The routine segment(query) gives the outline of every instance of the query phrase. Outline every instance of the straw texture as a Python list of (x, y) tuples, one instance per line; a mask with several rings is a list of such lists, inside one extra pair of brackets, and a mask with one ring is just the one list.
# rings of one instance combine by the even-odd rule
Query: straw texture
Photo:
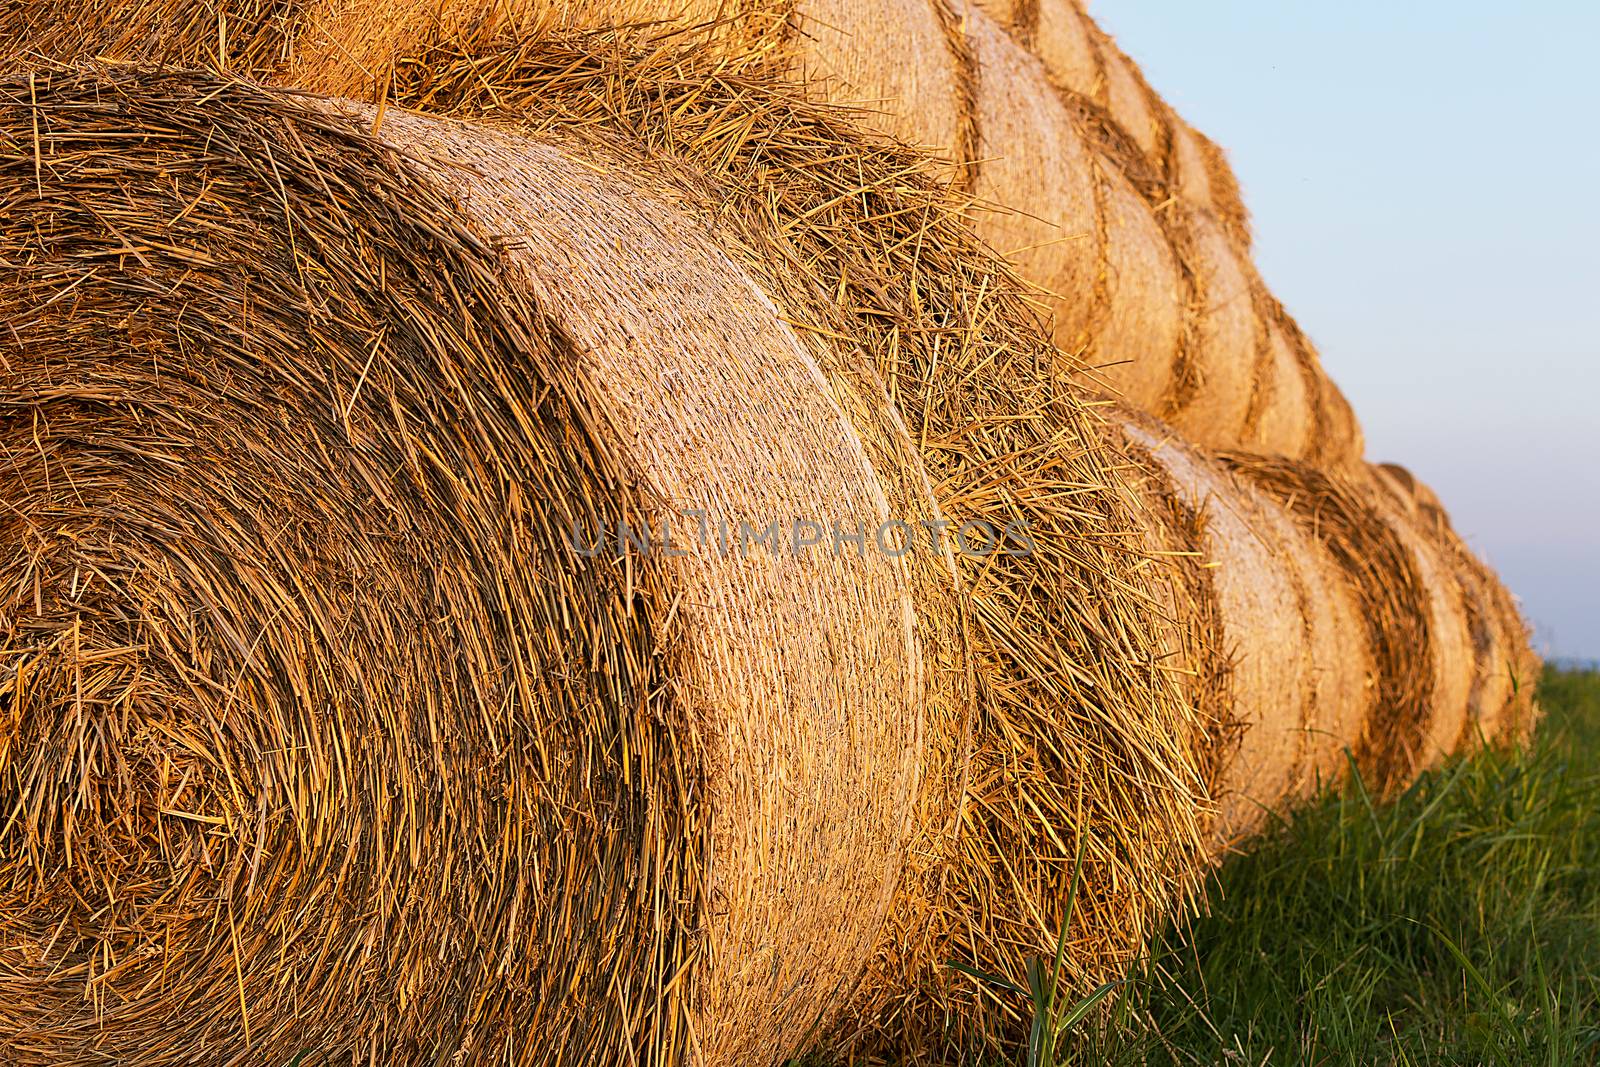
[(1376, 709), (1352, 747), (1367, 781), (1383, 792), (1407, 785), (1418, 771), (1482, 742), (1520, 742), (1538, 715), (1525, 681), (1538, 670), (1523, 622), (1503, 585), (1460, 540), (1440, 511), (1427, 503), (1433, 494), (1400, 468), (1361, 468), (1345, 474), (1332, 474), (1271, 458), (1226, 452), (1224, 461), (1292, 512), (1303, 527), (1324, 542), (1340, 560), (1356, 590), (1369, 644), (1376, 654)]
[(693, 34), (698, 44), (726, 63), (804, 82), (820, 97), (854, 106), (867, 125), (944, 157), (947, 181), (981, 200), (972, 220), (980, 236), (1015, 262), (1051, 307), (1057, 343), (1101, 370), (1107, 387), (1206, 445), (1278, 454), (1332, 467), (1358, 462), (1363, 442), (1346, 402), (1320, 368), (1314, 349), (1267, 292), (1249, 261), (1246, 221), (1232, 176), (1218, 150), (1178, 120), (1082, 9), (1066, 2), (978, 5), (962, 0), (636, 0), (621, 5), (575, 0), (236, 0), (214, 6), (187, 0), (143, 0), (118, 6), (98, 0), (51, 0), (0, 8), (0, 49), (64, 60), (100, 54), (221, 67), (311, 90), (375, 100), (389, 94), (397, 70), (435, 44), (472, 52), (505, 37), (636, 24), (641, 32)]
[[(5, 1035), (32, 1062), (179, 1062), (203, 1048), (287, 1061), (300, 1049), (404, 1060), (773, 1062), (820, 1026), (840, 1053), (892, 1049), (933, 1057), (1014, 1040), (1025, 1021), (944, 964), (951, 958), (1020, 978), (1024, 957), (1054, 946), (1078, 841), (1086, 856), (1068, 979), (1083, 984), (1119, 972), (1152, 926), (1188, 898), (1203, 866), (1204, 783), (1195, 763), (1208, 733), (1160, 661), (1154, 594), (1145, 591), (1094, 411), (1060, 379), (1028, 303), (900, 148), (841, 154), (850, 130), (840, 117), (744, 82), (685, 78), (680, 57), (599, 55), (549, 44), (488, 81), (482, 58), (417, 66), (429, 82), (405, 90), (466, 113), (494, 102), (516, 135), (299, 100), (191, 75), (49, 73), (12, 79), (2, 116), (7, 282), (6, 456), (18, 471), (7, 534), (5, 796), (71, 819), (9, 826)], [(726, 558), (614, 551), (572, 561), (563, 529), (663, 519), (689, 505), (752, 523), (804, 514), (847, 524), (896, 515), (1025, 531), (1031, 552)]]
[(226, 1048), (231, 1062), (287, 1062), (302, 1050), (388, 1062), (560, 1062), (776, 1059), (794, 1046), (870, 953), (910, 833), (925, 694), (905, 568), (886, 554), (575, 553), (565, 538), (700, 507), (731, 524), (802, 515), (856, 525), (889, 514), (883, 485), (797, 334), (694, 218), (624, 179), (606, 158), (395, 114), (372, 143), (373, 119), (201, 79), (55, 74), (12, 81), (0, 109), (5, 341), (5, 746), (4, 984), (0, 1028), (21, 1063), (188, 1062)]

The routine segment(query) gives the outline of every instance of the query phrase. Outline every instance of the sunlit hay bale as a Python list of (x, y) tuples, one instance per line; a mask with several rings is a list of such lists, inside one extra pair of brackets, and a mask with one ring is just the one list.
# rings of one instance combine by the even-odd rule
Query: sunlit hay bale
[(1093, 19), (1079, 0), (976, 0), (979, 6), (1039, 56), (1054, 83), (1103, 107), (1150, 162), (1163, 172), (1186, 203), (1216, 215), (1241, 246), (1249, 247), (1249, 225), (1236, 178), (1219, 147), (1184, 123), (1147, 83), (1139, 69)]
[(1426, 502), (1431, 493), (1401, 469), (1367, 468), (1335, 475), (1265, 457), (1228, 454), (1225, 459), (1295, 511), (1304, 525), (1326, 541), (1360, 579), (1364, 618), (1378, 650), (1378, 705), (1355, 755), (1370, 785), (1387, 793), (1408, 784), (1417, 772), (1476, 744), (1479, 737), (1494, 740), (1508, 733), (1501, 723), (1532, 720), (1531, 693), (1517, 685), (1519, 675), (1536, 670), (1524, 628), (1503, 586), (1460, 541), (1438, 510)]
[[(842, 1049), (999, 1047), (1026, 1029), (1017, 1012), (947, 966), (952, 959), (1020, 979), (1026, 957), (1055, 947), (1079, 842), (1086, 856), (1067, 974), (1076, 987), (1120, 973), (1150, 930), (1193, 892), (1201, 866), (1200, 724), (1156, 658), (1153, 620), (1094, 410), (1061, 378), (1027, 301), (902, 148), (857, 144), (845, 118), (757, 82), (686, 67), (682, 54), (629, 54), (585, 40), (400, 67), (398, 95), (515, 127), (499, 134), (402, 113), (338, 108), (192, 76), (125, 73), (17, 77), (6, 87), (6, 261), (26, 266), (3, 298), (26, 314), (8, 350), (14, 455), (46, 441), (10, 540), (19, 562), (5, 652), (29, 707), (74, 708), (76, 679), (101, 651), (131, 658), (117, 721), (164, 723), (131, 741), (84, 749), (90, 769), (180, 766), (96, 777), (98, 809), (146, 812), (116, 826), (127, 858), (83, 885), (67, 861), (110, 817), (21, 832), (36, 861), (14, 866), (10, 940), (27, 959), (0, 1022), (59, 1063), (99, 1042), (128, 1059), (223, 1041), (289, 1060), (298, 1046), (403, 1060), (462, 1052), (533, 1063), (625, 1056), (746, 1063), (780, 1059), (816, 1028)], [(735, 519), (896, 515), (1010, 531), (1005, 551), (736, 560), (622, 553), (570, 561), (564, 520), (598, 528), (708, 505)], [(29, 710), (8, 749), (6, 796), (34, 796), (68, 758)], [(90, 957), (106, 996), (101, 1014), (55, 1014), (83, 992)], [(35, 681), (70, 633), (94, 635), (43, 690)], [(209, 776), (178, 788), (191, 735)], [(596, 473), (557, 482), (543, 458)]]
[(1214, 838), (1218, 851), (1259, 830), (1271, 816), (1341, 774), (1344, 748), (1355, 743), (1373, 710), (1371, 638), (1362, 625), (1360, 590), (1354, 587), (1337, 552), (1297, 521), (1291, 510), (1214, 459), (1190, 447), (1157, 422), (1126, 411), (1121, 429), (1130, 485), (1145, 504), (1142, 513), (1168, 548), (1159, 551), (1169, 567), (1189, 574), (1172, 603), (1176, 629), (1190, 631), (1195, 650), (1176, 649), (1175, 667), (1186, 668), (1198, 707), (1213, 709), (1215, 757), (1209, 764), (1221, 806)]
[(1534, 693), (1542, 665), (1532, 648), (1528, 628), (1506, 586), (1454, 530), (1433, 491), (1396, 463), (1373, 467), (1377, 486), (1401, 505), (1435, 540), (1451, 561), (1452, 572), (1462, 584), (1467, 621), (1476, 663), (1469, 694), (1465, 730), (1456, 747), (1461, 751), (1485, 742), (1516, 744), (1524, 742), (1540, 716)]
[[(69, 60), (93, 54), (216, 67), (318, 92), (375, 100), (391, 93), (398, 66), (438, 45), (469, 53), (511, 36), (621, 28), (678, 39), (683, 51), (704, 50), (707, 61), (762, 70), (768, 78), (803, 81), (821, 98), (856, 107), (858, 121), (942, 156), (945, 179), (983, 201), (971, 217), (981, 237), (1014, 260), (1051, 309), (1058, 343), (1102, 372), (1107, 387), (1143, 409), (1163, 416), (1204, 445), (1276, 452), (1330, 466), (1358, 463), (1360, 438), (1344, 400), (1322, 372), (1314, 349), (1296, 328), (1272, 333), (1271, 320), (1285, 317), (1249, 264), (1243, 211), (1221, 153), (1180, 122), (1102, 32), (1072, 3), (989, 5), (1004, 21), (963, 0), (625, 0), (283, 0), (132, 0), (45, 0), (0, 10), (0, 54)], [(1296, 367), (1302, 379), (1297, 388), (1282, 379)]]
[(938, 159), (959, 165), (946, 175), (960, 187), (970, 188), (973, 160), (980, 157), (974, 48), (965, 38), (958, 13), (941, 0), (789, 0), (793, 13), (783, 37), (790, 77), (812, 87), (817, 96), (853, 106), (863, 125), (927, 150)]
[(1191, 893), (1201, 865), (1197, 757), (1208, 747), (1204, 728), (1158, 659), (1153, 594), (1143, 589), (1132, 533), (1138, 522), (1115, 489), (1097, 419), (1076, 388), (1056, 374), (1057, 358), (1018, 286), (969, 237), (950, 191), (920, 175), (916, 158), (890, 143), (860, 140), (844, 116), (730, 71), (711, 72), (670, 48), (635, 55), (593, 50), (593, 41), (548, 39), (452, 56), (447, 49), (401, 66), (396, 92), (419, 106), (516, 128), (574, 128), (649, 148), (682, 172), (703, 175), (719, 218), (760, 251), (751, 262), (775, 287), (802, 277), (832, 299), (807, 313), (823, 333), (857, 337), (861, 359), (886, 381), (928, 469), (942, 514), (954, 530), (972, 520), (1029, 531), (1028, 554), (957, 555), (970, 598), (968, 620), (982, 704), (969, 739), (958, 715), (930, 722), (922, 844), (868, 978), (829, 1046), (838, 1054), (900, 1051), (943, 1056), (987, 1042), (1001, 1048), (1027, 1027), (1017, 1008), (947, 966), (950, 959), (1022, 980), (1026, 955), (1054, 951), (1080, 834), (1086, 859), (1068, 960), (1075, 988), (1119, 974), (1151, 928)]
[(735, 530), (803, 517), (843, 529), (888, 519), (897, 473), (880, 473), (810, 350), (706, 218), (598, 147), (507, 136), (394, 112), (357, 111), (191, 75), (50, 72), (0, 88), (1, 317), (0, 444), (6, 458), (0, 660), (6, 714), (0, 785), (9, 816), (0, 839), (0, 1043), (21, 1063), (292, 1062), (300, 1053), (365, 1062), (769, 1062), (783, 1058), (862, 970), (895, 889), (917, 802), (927, 686), (909, 565), (885, 553), (685, 550), (644, 550), (621, 537), (698, 508)]

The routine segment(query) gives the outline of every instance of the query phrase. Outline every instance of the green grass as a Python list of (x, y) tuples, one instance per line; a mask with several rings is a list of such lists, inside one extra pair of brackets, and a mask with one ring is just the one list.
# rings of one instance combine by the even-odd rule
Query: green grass
[(1165, 935), (1116, 1005), (1112, 1023), (1078, 1039), (1078, 1063), (1511, 1065), (1600, 1063), (1600, 672), (1551, 672), (1543, 680), (1541, 694), (1548, 716), (1531, 751), (1513, 755), (1485, 753), (1429, 774), (1393, 803), (1375, 806), (1357, 781), (1297, 813), (1248, 854), (1227, 862), (1216, 878), (1211, 913)]

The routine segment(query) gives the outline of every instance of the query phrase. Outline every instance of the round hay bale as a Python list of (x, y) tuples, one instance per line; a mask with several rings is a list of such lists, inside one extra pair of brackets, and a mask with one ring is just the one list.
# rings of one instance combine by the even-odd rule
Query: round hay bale
[(1415, 736), (1394, 750), (1392, 782), (1400, 786), (1417, 772), (1454, 753), (1469, 722), (1469, 700), (1478, 664), (1468, 620), (1468, 578), (1446, 550), (1369, 469), (1354, 475), (1368, 504), (1409, 554), (1421, 589), (1426, 590), (1426, 626), (1433, 673), (1424, 717), (1416, 723)]
[[(1318, 369), (1307, 374), (1316, 382), (1316, 445), (1305, 457), (1318, 466), (1333, 471), (1360, 471), (1365, 450), (1364, 434), (1347, 398), (1335, 383)], [(1306, 366), (1314, 367), (1315, 354), (1308, 342), (1302, 342), (1301, 352), (1306, 353)]]
[(1087, 356), (1117, 393), (1138, 410), (1159, 411), (1170, 391), (1183, 341), (1185, 286), (1174, 251), (1143, 198), (1115, 166), (1097, 155), (1096, 171), (1101, 177), (1104, 229), (1105, 310), (1093, 332), (1093, 348)]
[(1433, 491), (1399, 464), (1382, 464), (1373, 468), (1378, 482), (1432, 537), (1452, 562), (1452, 571), (1462, 584), (1468, 628), (1477, 665), (1470, 688), (1465, 728), (1455, 747), (1463, 751), (1481, 743), (1520, 743), (1537, 717), (1530, 679), (1537, 677), (1540, 666), (1531, 649), (1527, 628), (1504, 585), (1456, 533)]
[(1251, 400), (1258, 378), (1257, 318), (1249, 274), (1240, 262), (1236, 248), (1213, 217), (1192, 211), (1186, 221), (1187, 241), (1181, 252), (1192, 283), (1187, 326), (1190, 331), (1175, 382), (1166, 399), (1166, 413), (1173, 426), (1198, 442), (1220, 445), (1243, 440)]
[[(13, 434), (46, 409), (77, 486), (101, 510), (118, 477), (89, 467), (154, 463), (172, 497), (236, 540), (211, 545), (205, 597), (184, 564), (197, 520), (138, 525), (121, 512), (51, 550), (68, 561), (86, 543), (154, 563), (84, 608), (67, 563), (8, 590), (38, 623), (6, 634), (6, 661), (44, 654), (32, 638), (91, 621), (84, 671), (115, 649), (170, 691), (173, 730), (141, 740), (157, 763), (193, 733), (226, 770), (153, 801), (118, 840), (144, 848), (137, 874), (13, 897), (6, 942), (34, 953), (0, 1020), (46, 1058), (228, 1045), (291, 1059), (297, 1042), (414, 1061), (426, 1035), (450, 1034), (445, 1054), (742, 1062), (781, 1058), (818, 1026), (844, 1051), (1013, 1041), (1023, 1024), (946, 961), (1021, 978), (1027, 956), (1054, 949), (1078, 842), (1086, 855), (1067, 975), (1076, 986), (1116, 974), (1199, 879), (1203, 728), (1153, 654), (1151, 611), (1093, 411), (1057, 365), (1023, 292), (969, 237), (950, 197), (896, 147), (858, 144), (841, 116), (681, 55), (636, 55), (579, 41), (446, 57), (397, 71), (396, 92), (516, 128), (500, 135), (391, 111), (323, 105), (191, 75), (54, 73), (5, 85), (2, 199), (21, 208), (1, 256), (28, 269), (1, 291), (34, 321), (14, 340)], [(602, 553), (567, 567), (563, 526), (654, 519), (699, 499), (745, 519), (900, 515), (1027, 534), (1030, 551), (830, 560)], [(108, 1016), (49, 1014), (82, 990), (83, 971), (58, 966), (65, 952), (130, 964), (106, 980)], [(202, 455), (212, 476), (265, 487), (222, 521), (206, 492), (183, 497)], [(37, 528), (70, 529), (77, 505), (66, 478), (32, 478)], [(64, 767), (29, 715), (3, 774)], [(71, 677), (27, 672), (27, 700), (73, 706)], [(145, 902), (170, 887), (178, 932), (157, 957), (140, 956), (166, 905)], [(178, 1007), (141, 979), (163, 964), (197, 991)], [(600, 473), (540, 491), (539, 455)], [(82, 916), (70, 944), (43, 936), (51, 910)], [(94, 784), (108, 811), (133, 789), (114, 773)], [(209, 421), (180, 406), (192, 383), (211, 400)], [(213, 836), (206, 871), (172, 865)], [(125, 720), (143, 690), (112, 686)], [(73, 878), (59, 851), (45, 853), (50, 877)], [(309, 495), (319, 526), (289, 521)], [(27, 561), (31, 526), (7, 533)], [(378, 500), (381, 526), (356, 523)]]
[(1174, 117), (1170, 128), (1169, 168), (1173, 182), (1186, 200), (1198, 204), (1211, 204), (1212, 198), (1209, 159), (1200, 135), (1185, 123)]
[(1097, 97), (1100, 74), (1098, 53), (1084, 16), (1073, 0), (1039, 0), (1033, 7), (1036, 17), (1028, 40), (1058, 84), (1085, 97), (1093, 99)]
[(1026, 1026), (1015, 1010), (948, 966), (950, 959), (1022, 981), (1028, 956), (1055, 951), (1078, 841), (1086, 856), (1067, 958), (1070, 984), (1084, 990), (1122, 972), (1150, 930), (1194, 891), (1201, 869), (1202, 778), (1194, 763), (1208, 747), (1205, 728), (1157, 658), (1152, 594), (1143, 589), (1133, 537), (1139, 520), (1124, 507), (1097, 420), (1015, 281), (971, 239), (951, 191), (916, 175), (915, 159), (890, 143), (860, 143), (837, 111), (803, 103), (763, 82), (673, 54), (638, 56), (549, 41), (537, 49), (433, 56), (413, 68), (427, 80), (397, 86), (398, 95), (483, 121), (596, 130), (659, 151), (675, 170), (705, 175), (707, 212), (737, 225), (753, 247), (749, 265), (775, 285), (800, 276), (828, 300), (804, 313), (822, 336), (853, 336), (897, 403), (953, 530), (972, 520), (1031, 532), (1027, 551), (956, 556), (965, 589), (971, 670), (981, 699), (974, 719), (931, 706), (917, 871), (905, 878), (865, 980), (828, 1043), (838, 1055), (956, 1056), (981, 1045), (1003, 1050)]
[(625, 535), (701, 508), (736, 532), (801, 515), (844, 527), (888, 518), (886, 488), (804, 343), (706, 226), (603, 154), (392, 113), (372, 140), (373, 115), (182, 75), (53, 75), (14, 80), (0, 90), (0, 195), (6, 211), (0, 423), (15, 476), (6, 485), (3, 667), (10, 724), (0, 768), (3, 795), (37, 813), (6, 826), (0, 1033), (23, 1062), (189, 1062), (227, 1047), (275, 1063), (303, 1052), (393, 1060), (736, 1062), (781, 1059), (860, 973), (898, 880), (921, 770), (924, 681), (906, 565), (886, 554), (737, 551), (643, 551)]
[(1430, 581), (1438, 577), (1415, 554), (1416, 546), (1359, 483), (1278, 458), (1224, 452), (1223, 460), (1291, 514), (1305, 531), (1320, 541), (1338, 562), (1358, 602), (1356, 617), (1366, 636), (1374, 688), (1366, 720), (1347, 723), (1342, 737), (1353, 749), (1358, 768), (1372, 787), (1385, 792), (1409, 782), (1439, 714), (1439, 643), (1452, 639), (1449, 630), (1440, 628), (1439, 604)]
[(1114, 119), (1129, 135), (1137, 146), (1149, 159), (1160, 159), (1166, 132), (1158, 120), (1159, 111), (1153, 103), (1152, 96), (1133, 64), (1109, 38), (1095, 26), (1096, 43), (1101, 62), (1103, 85), (1103, 102)]
[(1304, 458), (1313, 448), (1317, 421), (1312, 388), (1315, 382), (1308, 382), (1305, 367), (1284, 329), (1272, 318), (1265, 323), (1268, 355), (1247, 422), (1253, 429), (1249, 435), (1252, 450), (1264, 454)]
[[(793, 70), (800, 80), (834, 102), (861, 109), (861, 118), (871, 127), (911, 144), (923, 146), (940, 158), (967, 166), (974, 157), (976, 92), (970, 57), (944, 0), (884, 0), (866, 5), (857, 0), (799, 0), (794, 9)], [(894, 61), (886, 61), (885, 47), (893, 41)]]
[(1097, 280), (1102, 246), (1095, 158), (1068, 110), (1047, 83), (1038, 60), (979, 9), (967, 11), (966, 38), (972, 50), (981, 91), (977, 94), (977, 147), (973, 191), (986, 208), (975, 215), (975, 229), (979, 236), (1046, 292), (1053, 313), (1055, 339), (1068, 353), (1084, 354), (1095, 334)]
[[(1371, 662), (1356, 600), (1338, 560), (1321, 542), (1297, 524), (1286, 508), (1180, 441), (1158, 423), (1125, 414), (1130, 467), (1143, 482), (1148, 515), (1157, 521), (1173, 512), (1172, 503), (1196, 517), (1186, 549), (1171, 558), (1177, 565), (1208, 573), (1188, 580), (1189, 587), (1209, 588), (1215, 607), (1188, 611), (1196, 619), (1214, 618), (1214, 635), (1197, 643), (1231, 658), (1226, 677), (1226, 716), (1219, 734), (1214, 789), (1221, 805), (1215, 839), (1220, 849), (1259, 830), (1269, 816), (1338, 773), (1342, 747), (1351, 743), (1368, 717), (1372, 699), (1366, 682)], [(1169, 543), (1184, 544), (1186, 524), (1180, 523), (1165, 537)]]

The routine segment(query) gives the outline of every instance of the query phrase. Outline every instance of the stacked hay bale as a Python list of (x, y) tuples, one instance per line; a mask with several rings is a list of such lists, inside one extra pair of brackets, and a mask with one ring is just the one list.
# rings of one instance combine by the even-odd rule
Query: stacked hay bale
[[(831, 100), (858, 105), (865, 122), (946, 157), (949, 180), (981, 201), (972, 221), (980, 236), (1014, 261), (1051, 310), (1056, 342), (1100, 370), (1109, 388), (1204, 445), (1247, 449), (1339, 467), (1360, 461), (1361, 433), (1342, 395), (1321, 370), (1314, 349), (1262, 283), (1249, 258), (1237, 188), (1219, 152), (1177, 119), (1087, 15), (1069, 3), (975, 5), (962, 0), (638, 0), (620, 6), (591, 0), (298, 0), (225, 2), (51, 0), (0, 11), (0, 49), (66, 60), (101, 54), (214, 66), (324, 93), (372, 99), (386, 95), (399, 68), (437, 48), (469, 56), (504, 35), (649, 22), (677, 28), (701, 26), (700, 43), (729, 61), (800, 79)], [(1009, 31), (985, 7), (1012, 21)]]
[[(1229, 666), (1219, 695), (1210, 697), (1241, 736), (1219, 750), (1211, 781), (1221, 806), (1214, 840), (1219, 851), (1258, 830), (1268, 816), (1305, 797), (1340, 773), (1344, 749), (1387, 710), (1373, 684), (1375, 643), (1361, 624), (1359, 592), (1347, 563), (1293, 519), (1293, 512), (1149, 419), (1124, 412), (1120, 448), (1129, 456), (1129, 485), (1142, 501), (1148, 529), (1161, 547), (1152, 556), (1169, 558), (1197, 593), (1173, 598), (1175, 616), (1185, 610), (1202, 615), (1179, 628), (1208, 636), (1213, 651), (1187, 661), (1196, 666), (1219, 660)], [(1197, 671), (1195, 701), (1202, 704), (1216, 683)]]
[[(1416, 731), (1383, 658), (1407, 633), (1454, 641), (1448, 596), (1420, 608), (1422, 576), (1343, 496), (1339, 535), (1242, 455), (1223, 466), (1146, 419), (1086, 405), (1087, 377), (1045, 343), (1022, 291), (964, 236), (956, 202), (896, 146), (861, 142), (842, 116), (655, 37), (518, 36), (495, 48), (433, 50), (385, 76), (393, 99), (506, 127), (500, 132), (173, 75), (21, 75), (7, 85), (0, 195), (8, 206), (4, 423), (24, 475), (6, 521), (4, 790), (8, 799), (67, 798), (70, 817), (20, 827), (2, 947), (18, 961), (0, 1024), (39, 1063), (188, 1055), (221, 1043), (290, 1059), (309, 1034), (326, 1050), (426, 1061), (497, 1054), (521, 1063), (616, 1057), (751, 1062), (781, 1058), (819, 1027), (837, 1052), (951, 1054), (1015, 1036), (1022, 1010), (943, 966), (950, 959), (1018, 979), (1027, 956), (1053, 949), (1080, 846), (1086, 878), (1071, 925), (1071, 980), (1115, 977), (1151, 927), (1191, 894), (1208, 854), (1329, 773), (1353, 738), (1374, 767)], [(710, 501), (736, 526), (809, 517), (859, 530), (888, 518), (1028, 531), (1030, 552), (665, 557), (628, 546), (571, 560), (563, 531), (651, 527)], [(1378, 630), (1359, 623), (1386, 581), (1407, 592)], [(305, 975), (325, 975), (343, 1013), (306, 1010)], [(95, 1016), (69, 1014), (87, 987), (103, 998)], [(534, 1027), (558, 1039), (510, 1048)]]
[(1384, 464), (1371, 468), (1378, 504), (1411, 519), (1441, 559), (1441, 563), (1460, 586), (1477, 665), (1471, 680), (1463, 735), (1454, 741), (1456, 752), (1487, 742), (1521, 743), (1527, 741), (1540, 715), (1531, 693), (1542, 669), (1538, 656), (1533, 652), (1528, 628), (1507, 587), (1455, 531), (1433, 491), (1398, 464)]
[(1340, 776), (1352, 760), (1368, 787), (1383, 795), (1404, 787), (1424, 768), (1481, 743), (1518, 743), (1538, 716), (1528, 685), (1538, 672), (1524, 625), (1500, 583), (1425, 503), (1409, 504), (1400, 473), (1332, 474), (1281, 458), (1229, 452), (1210, 458), (1145, 416), (1123, 411), (1115, 437), (1147, 531), (1150, 557), (1169, 559), (1168, 581), (1189, 591), (1165, 598), (1177, 633), (1166, 637), (1167, 648), (1181, 648), (1183, 633), (1208, 635), (1225, 649), (1226, 674), (1219, 682), (1207, 651), (1189, 654), (1191, 702), (1246, 733), (1237, 743), (1219, 739), (1210, 777), (1221, 805), (1215, 840), (1222, 850), (1257, 832), (1266, 818)]
[[(1053, 354), (1016, 287), (966, 237), (938, 187), (907, 178), (905, 154), (837, 160), (848, 127), (800, 102), (767, 117), (748, 111), (747, 85), (679, 82), (634, 119), (730, 168), (689, 174), (665, 144), (586, 133), (578, 112), (639, 70), (612, 61), (571, 92), (529, 93), (551, 105), (544, 134), (510, 134), (279, 96), (197, 76), (39, 74), (12, 79), (0, 110), (0, 198), (7, 204), (3, 429), (15, 468), (6, 524), (4, 795), (33, 816), (6, 828), (3, 1031), (24, 1062), (181, 1062), (226, 1046), (272, 1062), (305, 1050), (430, 1063), (465, 1056), (533, 1061), (775, 1062), (852, 1003), (848, 1044), (890, 1043), (897, 1021), (927, 1021), (964, 1000), (959, 1026), (918, 1030), (916, 1039), (967, 1045), (1003, 1037), (1016, 1018), (942, 965), (951, 957), (1011, 975), (1055, 938), (1076, 849), (1086, 855), (1072, 966), (1082, 980), (1117, 969), (1201, 870), (1204, 803), (1193, 754), (1210, 737), (1158, 664), (1152, 609), (1122, 538), (1134, 521), (1111, 486), (1090, 411), (1048, 371)], [(617, 548), (568, 560), (567, 531), (651, 527), (693, 507), (756, 527), (798, 515), (856, 530), (889, 517), (1027, 531), (1029, 553), (668, 555)], [(552, 53), (545, 88), (574, 77), (575, 54)], [(842, 227), (865, 239), (833, 255)]]

